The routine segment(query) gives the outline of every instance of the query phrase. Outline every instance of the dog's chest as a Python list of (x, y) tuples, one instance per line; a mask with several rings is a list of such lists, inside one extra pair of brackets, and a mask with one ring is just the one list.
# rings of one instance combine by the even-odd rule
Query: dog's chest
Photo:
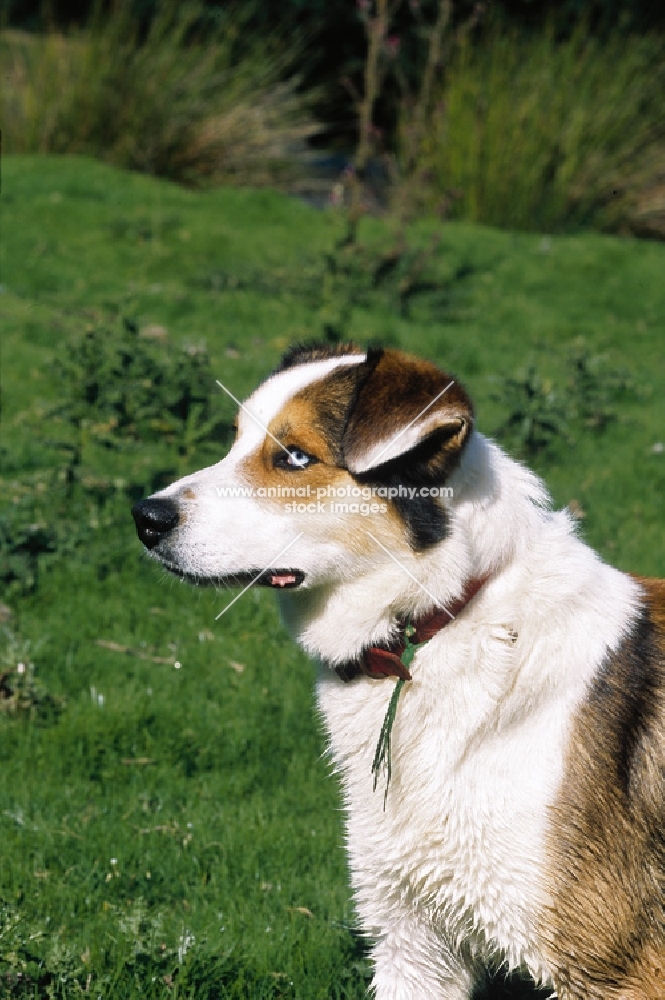
[[(421, 653), (399, 702), (392, 738), (392, 777), (384, 807), (385, 774), (381, 775), (374, 792), (371, 765), (394, 681), (359, 680), (343, 686), (333, 677), (322, 675), (318, 686), (319, 703), (329, 732), (331, 754), (342, 778), (347, 818), (347, 836), (352, 882), (365, 920), (381, 925), (406, 904), (417, 909), (449, 936), (471, 938), (479, 952), (501, 952), (512, 965), (527, 964), (537, 976), (543, 971), (533, 950), (533, 923), (543, 900), (542, 876), (544, 831), (547, 809), (559, 776), (561, 733), (551, 719), (533, 715), (520, 724), (517, 708), (496, 689), (492, 678), (500, 676), (509, 690), (511, 644), (488, 640), (489, 649), (449, 641), (432, 648), (429, 663)], [(433, 669), (435, 657), (446, 656), (445, 671)]]

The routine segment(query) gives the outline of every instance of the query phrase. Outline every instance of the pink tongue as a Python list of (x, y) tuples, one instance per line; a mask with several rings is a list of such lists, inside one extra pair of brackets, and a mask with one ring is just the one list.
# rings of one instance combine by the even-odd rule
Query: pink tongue
[(285, 574), (281, 575), (273, 574), (271, 577), (271, 585), (281, 587), (296, 583), (296, 576), (293, 574)]

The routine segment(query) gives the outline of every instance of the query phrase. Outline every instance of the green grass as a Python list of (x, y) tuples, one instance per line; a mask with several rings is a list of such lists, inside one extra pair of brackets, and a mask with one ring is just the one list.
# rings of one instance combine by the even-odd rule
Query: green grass
[[(338, 789), (326, 766), (312, 695), (313, 669), (281, 629), (270, 593), (251, 591), (218, 621), (226, 594), (184, 587), (147, 561), (134, 534), (127, 497), (121, 491), (110, 500), (100, 527), (87, 524), (84, 544), (46, 562), (34, 592), (10, 591), (13, 630), (30, 643), (37, 678), (53, 697), (65, 699), (60, 711), (32, 721), (0, 715), (0, 995), (71, 997), (87, 987), (91, 997), (364, 997), (367, 960), (353, 932)], [(198, 194), (84, 159), (9, 157), (3, 163), (3, 281), (0, 310), (3, 351), (3, 473), (0, 496), (8, 509), (46, 463), (58, 464), (58, 454), (44, 442), (55, 431), (44, 415), (62, 396), (53, 363), (68, 335), (123, 314), (143, 327), (162, 326), (172, 341), (207, 341), (213, 372), (241, 398), (266, 375), (288, 343), (321, 334), (327, 303), (320, 281), (320, 256), (343, 233), (343, 219), (266, 190), (222, 190)], [(479, 429), (492, 432), (507, 416), (505, 380), (533, 365), (564, 399), (569, 355), (583, 337), (588, 354), (630, 374), (633, 387), (615, 403), (617, 416), (601, 434), (572, 421), (567, 435), (531, 462), (546, 476), (557, 506), (575, 499), (585, 514), (580, 530), (611, 561), (629, 571), (665, 576), (662, 531), (665, 455), (651, 450), (665, 435), (663, 327), (665, 320), (665, 246), (596, 236), (544, 238), (448, 223), (428, 267), (441, 283), (440, 290), (414, 297), (406, 316), (383, 294), (357, 296), (344, 331), (360, 341), (381, 340), (428, 356), (462, 377), (477, 403)], [(118, 452), (90, 450), (90, 471), (141, 483), (158, 461), (144, 444)], [(362, 241), (384, 247), (395, 237), (389, 220), (364, 220)], [(438, 223), (423, 221), (409, 235), (414, 245), (426, 245)], [(220, 414), (231, 414), (220, 392)]]
[[(455, 190), (460, 196), (450, 201), (454, 216), (513, 230), (572, 232), (585, 228), (663, 238), (665, 234), (665, 205), (662, 182), (664, 164), (665, 124), (661, 96), (665, 72), (662, 38), (616, 32), (601, 41), (582, 22), (568, 38), (560, 39), (553, 27), (526, 34), (511, 29), (497, 16), (487, 22), (482, 42), (461, 44), (449, 66), (422, 144), (420, 168), (439, 198)], [(410, 139), (408, 114), (405, 119), (403, 140), (408, 149)]]
[(109, 6), (93, 3), (85, 29), (73, 28), (63, 35), (52, 26), (46, 6), (42, 12), (49, 29), (40, 35), (10, 29), (3, 32), (0, 48), (4, 71), (0, 108), (2, 113), (4, 149), (11, 153), (61, 153), (94, 155), (113, 165), (169, 178), (195, 186), (232, 179), (259, 182), (291, 178), (297, 172), (294, 161), (304, 153), (307, 139), (318, 131), (310, 114), (311, 99), (298, 92), (298, 82), (288, 70), (301, 61), (300, 43), (293, 32), (288, 47), (257, 39), (247, 28), (247, 13), (237, 6), (223, 13), (219, 7), (213, 14), (195, 0), (186, 4), (166, 0), (154, 8), (147, 27), (131, 0), (118, 0)]

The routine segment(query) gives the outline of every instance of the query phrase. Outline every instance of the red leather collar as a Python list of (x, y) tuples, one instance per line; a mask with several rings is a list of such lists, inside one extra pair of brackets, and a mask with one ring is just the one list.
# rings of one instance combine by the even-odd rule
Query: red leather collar
[[(366, 676), (376, 680), (391, 676), (406, 680), (411, 680), (411, 674), (401, 661), (401, 657), (407, 645), (403, 636), (387, 647), (372, 646), (365, 650), (357, 660), (337, 666), (335, 670), (341, 680), (348, 683), (359, 676)], [(489, 578), (489, 574), (480, 578), (474, 578), (468, 582), (461, 596), (445, 608), (437, 608), (414, 623), (415, 632), (411, 638), (413, 644), (425, 643), (458, 616), (486, 582)]]

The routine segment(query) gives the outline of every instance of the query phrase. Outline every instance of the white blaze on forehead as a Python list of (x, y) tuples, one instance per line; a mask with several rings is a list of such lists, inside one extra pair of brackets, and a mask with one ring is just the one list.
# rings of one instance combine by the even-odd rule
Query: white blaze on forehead
[(258, 446), (265, 437), (265, 429), (291, 398), (298, 392), (307, 386), (323, 378), (335, 369), (344, 365), (362, 363), (366, 357), (365, 353), (333, 357), (325, 360), (304, 363), (273, 375), (250, 396), (239, 410), (238, 417), (239, 438), (234, 450), (239, 448), (243, 455)]

